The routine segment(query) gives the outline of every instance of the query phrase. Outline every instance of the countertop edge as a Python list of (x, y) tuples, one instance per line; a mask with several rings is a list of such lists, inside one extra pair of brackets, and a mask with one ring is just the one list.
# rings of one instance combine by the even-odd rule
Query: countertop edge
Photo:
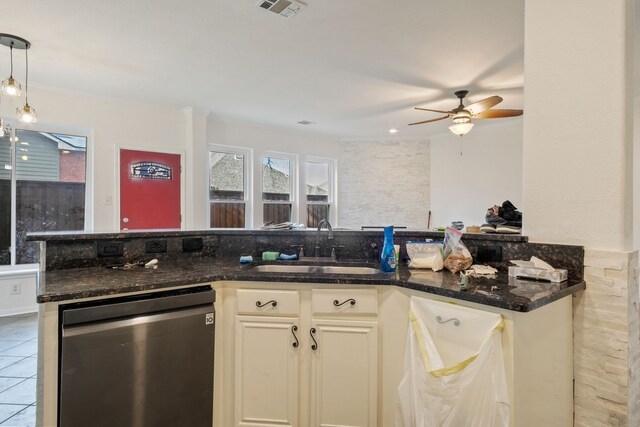
[(550, 295), (528, 303), (515, 306), (501, 300), (468, 292), (448, 289), (423, 283), (419, 283), (401, 279), (392, 273), (387, 273), (390, 277), (382, 277), (377, 274), (375, 278), (359, 276), (350, 276), (332, 277), (328, 275), (308, 277), (296, 274), (274, 273), (269, 273), (258, 276), (242, 270), (236, 273), (191, 275), (187, 275), (183, 278), (168, 280), (159, 280), (152, 283), (136, 283), (110, 288), (80, 290), (73, 292), (40, 292), (40, 280), (38, 280), (36, 301), (40, 304), (44, 303), (72, 301), (78, 299), (115, 295), (122, 295), (135, 292), (159, 290), (167, 288), (222, 281), (298, 283), (303, 284), (321, 283), (342, 285), (387, 286), (394, 286), (493, 307), (519, 312), (529, 312), (579, 291), (586, 289), (586, 283), (581, 281), (559, 290)]

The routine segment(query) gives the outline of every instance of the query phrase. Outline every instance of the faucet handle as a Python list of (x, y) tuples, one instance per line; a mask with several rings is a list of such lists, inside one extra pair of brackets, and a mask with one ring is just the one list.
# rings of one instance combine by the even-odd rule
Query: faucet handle
[(304, 245), (300, 245), (302, 244), (298, 245), (291, 245), (292, 248), (299, 249), (298, 257), (299, 259), (305, 256), (304, 247)]
[(346, 246), (342, 245), (332, 245), (332, 249), (331, 254), (332, 261), (337, 261), (337, 258), (336, 249), (342, 249)]
[(378, 244), (374, 242), (372, 242), (370, 243), (370, 247), (372, 254), (372, 258), (374, 259), (378, 259), (380, 258), (380, 254)]

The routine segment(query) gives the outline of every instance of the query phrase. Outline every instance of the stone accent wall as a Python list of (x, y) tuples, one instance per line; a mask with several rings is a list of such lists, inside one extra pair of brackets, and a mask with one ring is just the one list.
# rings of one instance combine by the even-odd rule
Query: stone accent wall
[(406, 226), (410, 228), (426, 229), (430, 202), (430, 160), (429, 141), (347, 141), (341, 143), (340, 165), (338, 169), (339, 191), (339, 226), (359, 230), (362, 225), (378, 226), (387, 225)]
[(575, 387), (574, 413), (576, 427), (623, 426), (640, 426), (638, 399), (640, 395), (639, 373), (640, 365), (640, 334), (638, 274), (638, 252), (615, 252), (585, 249), (585, 272), (586, 290), (578, 293), (574, 299), (574, 377)]

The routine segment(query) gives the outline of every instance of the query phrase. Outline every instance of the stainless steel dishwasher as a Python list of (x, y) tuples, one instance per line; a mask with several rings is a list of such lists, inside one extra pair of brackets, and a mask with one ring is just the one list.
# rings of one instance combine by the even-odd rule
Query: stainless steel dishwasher
[(213, 414), (214, 305), (215, 293), (209, 285), (173, 291), (65, 305), (60, 308), (59, 408), (58, 423), (60, 427), (179, 427), (212, 427)]

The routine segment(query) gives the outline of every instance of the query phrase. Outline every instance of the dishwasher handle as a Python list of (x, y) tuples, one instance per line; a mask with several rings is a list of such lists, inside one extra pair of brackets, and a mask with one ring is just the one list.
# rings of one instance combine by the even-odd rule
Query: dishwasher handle
[(214, 325), (214, 315), (211, 306), (205, 305), (184, 309), (138, 316), (130, 318), (118, 319), (112, 319), (107, 321), (95, 322), (71, 325), (65, 325), (62, 329), (62, 339), (71, 337), (103, 332), (108, 330), (113, 331), (143, 325), (149, 325), (155, 323), (192, 317), (202, 316), (202, 326)]

